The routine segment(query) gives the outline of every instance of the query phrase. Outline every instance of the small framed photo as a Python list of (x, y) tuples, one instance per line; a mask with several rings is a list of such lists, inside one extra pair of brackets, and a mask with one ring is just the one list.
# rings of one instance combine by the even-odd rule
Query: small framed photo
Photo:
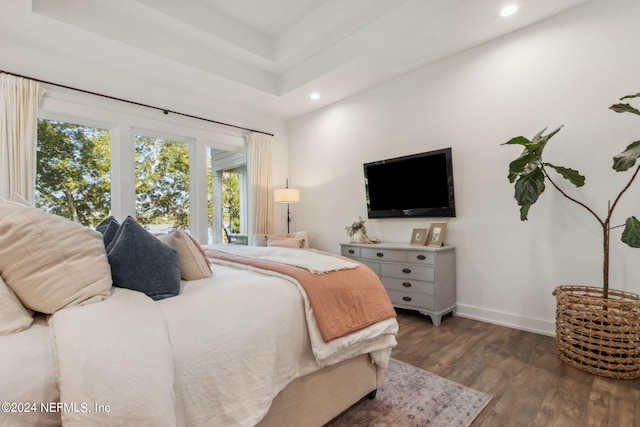
[(444, 242), (444, 237), (447, 225), (446, 221), (441, 223), (431, 223), (428, 233), (426, 244), (427, 246), (436, 247), (441, 247)]
[(426, 244), (428, 232), (427, 229), (413, 229), (411, 240), (410, 244), (414, 245), (418, 245), (422, 246)]

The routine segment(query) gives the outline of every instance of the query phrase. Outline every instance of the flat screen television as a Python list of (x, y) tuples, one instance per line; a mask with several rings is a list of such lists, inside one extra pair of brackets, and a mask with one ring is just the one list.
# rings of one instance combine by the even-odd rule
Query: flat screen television
[(364, 164), (365, 188), (368, 214), (368, 218), (401, 217), (456, 217), (451, 147), (438, 150), (372, 162)]

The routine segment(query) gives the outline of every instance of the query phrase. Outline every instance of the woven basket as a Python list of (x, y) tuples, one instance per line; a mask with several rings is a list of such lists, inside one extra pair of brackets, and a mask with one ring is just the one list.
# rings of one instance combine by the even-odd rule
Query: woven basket
[(553, 293), (557, 300), (556, 317), (556, 342), (560, 359), (572, 366), (581, 370), (606, 377), (620, 379), (635, 379), (640, 377), (640, 295), (609, 289), (609, 299), (602, 298), (602, 288), (578, 286), (558, 286)]

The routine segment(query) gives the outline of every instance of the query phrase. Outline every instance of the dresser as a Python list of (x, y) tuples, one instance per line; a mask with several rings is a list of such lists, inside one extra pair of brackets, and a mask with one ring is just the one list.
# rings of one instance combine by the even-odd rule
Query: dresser
[(440, 326), (442, 315), (451, 312), (455, 314), (456, 306), (455, 247), (451, 246), (435, 247), (418, 246), (400, 243), (360, 244), (354, 243), (343, 243), (341, 247), (341, 254), (358, 261), (370, 267), (380, 278), (394, 306), (400, 308), (415, 310), (425, 315), (430, 316), (434, 325)]

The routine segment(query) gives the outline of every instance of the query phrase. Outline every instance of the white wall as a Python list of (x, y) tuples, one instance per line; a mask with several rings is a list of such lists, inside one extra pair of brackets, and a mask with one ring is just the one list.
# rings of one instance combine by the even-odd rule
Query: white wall
[[(640, 2), (632, 0), (594, 1), (564, 14), (423, 69), (288, 123), (291, 185), (301, 189), (301, 203), (292, 206), (292, 229), (311, 231), (315, 248), (338, 253), (340, 243), (348, 240), (344, 229), (361, 215), (366, 218), (362, 163), (452, 146), (453, 150), (457, 217), (448, 219), (446, 243), (457, 247), (457, 284), (458, 314), (548, 334), (553, 334), (555, 302), (550, 292), (559, 284), (600, 285), (602, 260), (599, 224), (585, 212), (549, 188), (530, 212), (529, 221), (521, 223), (511, 187), (506, 178), (508, 162), (520, 154), (519, 148), (499, 145), (517, 135), (532, 137), (540, 128), (566, 126), (547, 146), (546, 161), (579, 169), (588, 179), (583, 189), (568, 191), (593, 206), (601, 215), (605, 212), (607, 198), (612, 198), (632, 175), (615, 173), (611, 168), (611, 158), (640, 136), (640, 117), (608, 111), (608, 107), (623, 95), (640, 92), (640, 52), (637, 42), (640, 38)], [(619, 242), (620, 228), (613, 232), (610, 287), (639, 293), (640, 253)], [(368, 233), (385, 241), (408, 242), (413, 228), (425, 228), (432, 219), (380, 219), (366, 221)], [(630, 214), (640, 215), (640, 181), (620, 203), (614, 223), (621, 223)]]

